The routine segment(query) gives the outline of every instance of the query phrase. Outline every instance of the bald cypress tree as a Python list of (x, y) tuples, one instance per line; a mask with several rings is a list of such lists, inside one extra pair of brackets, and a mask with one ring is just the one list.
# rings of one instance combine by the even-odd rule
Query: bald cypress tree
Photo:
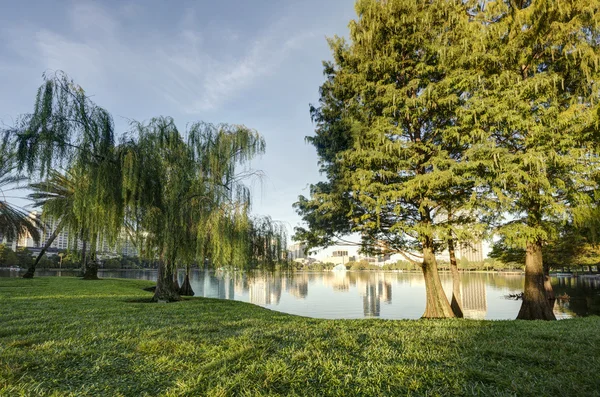
[(542, 248), (545, 242), (555, 237), (557, 232), (555, 225), (572, 219), (574, 208), (590, 206), (596, 183), (593, 178), (598, 169), (598, 159), (595, 153), (598, 131), (600, 64), (600, 2), (596, 0), (555, 1), (551, 0), (518, 0), (510, 1), (478, 2), (470, 12), (484, 37), (473, 48), (473, 73), (478, 82), (464, 111), (463, 123), (472, 123), (473, 128), (488, 136), (488, 150), (481, 151), (493, 162), (488, 163), (489, 179), (495, 198), (503, 204), (503, 211), (509, 215), (498, 231), (508, 245), (526, 250), (525, 266), (526, 272), (523, 304), (517, 318), (555, 320), (545, 291)]
[[(310, 198), (301, 197), (295, 205), (309, 229), (297, 228), (296, 238), (314, 246), (331, 244), (341, 235), (353, 232), (361, 234), (363, 251), (403, 254), (406, 259), (419, 264), (424, 274), (427, 298), (424, 317), (454, 317), (453, 312), (441, 286), (435, 254), (443, 247), (458, 217), (448, 222), (448, 208), (457, 213), (469, 202), (474, 183), (467, 168), (460, 161), (473, 139), (469, 130), (462, 131), (456, 122), (456, 112), (463, 102), (463, 89), (459, 83), (462, 70), (454, 70), (454, 64), (466, 53), (469, 15), (461, 2), (444, 1), (420, 2), (405, 0), (388, 1), (360, 0), (356, 3), (358, 19), (350, 23), (350, 44), (337, 37), (329, 41), (335, 61), (325, 64), (326, 81), (322, 86), (319, 106), (312, 109), (313, 119), (316, 123), (316, 135), (307, 139), (316, 147), (322, 171), (328, 180), (312, 186)], [(452, 200), (449, 191), (462, 195), (465, 200)]]

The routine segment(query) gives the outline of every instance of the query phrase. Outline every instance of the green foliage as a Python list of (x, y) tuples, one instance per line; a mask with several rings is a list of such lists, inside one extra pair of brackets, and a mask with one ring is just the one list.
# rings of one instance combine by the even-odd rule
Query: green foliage
[(329, 40), (334, 62), (324, 64), (325, 82), (321, 87), (319, 106), (310, 108), (316, 127), (316, 135), (306, 139), (316, 147), (322, 172), (328, 180), (311, 186), (311, 198), (300, 197), (295, 207), (309, 228), (297, 228), (295, 238), (313, 246), (333, 244), (341, 235), (356, 232), (361, 234), (364, 253), (434, 250), (442, 248), (447, 238), (472, 234), (475, 229), (463, 227), (476, 221), (472, 210), (477, 202), (472, 168), (464, 159), (466, 150), (478, 138), (456, 124), (456, 112), (464, 102), (464, 88), (458, 83), (463, 70), (452, 69), (465, 49), (465, 36), (469, 18), (461, 3), (442, 1), (428, 2), (363, 0), (356, 3), (358, 19), (350, 23), (350, 44), (337, 37)]
[(350, 270), (381, 270), (382, 268), (383, 267), (373, 264), (372, 264), (365, 260), (360, 260), (362, 261), (354, 262), (347, 262), (346, 267)]
[[(575, 228), (572, 224), (568, 224), (560, 229), (560, 233), (553, 239), (548, 241), (543, 245), (542, 249), (544, 257), (544, 266), (548, 269), (554, 268), (561, 269), (564, 267), (581, 266), (586, 266), (600, 264), (600, 246), (589, 239), (585, 230), (579, 228)], [(493, 245), (490, 257), (496, 258), (505, 263), (515, 263), (521, 265), (525, 262), (525, 249), (515, 248), (507, 243), (505, 239), (501, 239)]]
[(589, 207), (594, 199), (593, 192), (597, 187), (598, 158), (596, 152), (599, 130), (598, 126), (600, 63), (600, 2), (596, 0), (559, 2), (551, 0), (538, 0), (522, 2), (493, 2), (480, 4), (472, 10), (475, 22), (480, 25), (481, 39), (472, 42), (471, 55), (472, 92), (459, 121), (487, 137), (487, 145), (479, 149), (481, 164), (489, 172), (487, 180), (493, 190), (493, 196), (511, 217), (497, 230), (511, 247), (521, 248), (530, 243), (538, 244), (555, 239), (558, 233), (556, 226), (572, 218), (578, 207)]
[(35, 242), (39, 242), (40, 237), (38, 229), (39, 223), (36, 219), (29, 217), (25, 210), (14, 205), (8, 202), (6, 198), (6, 192), (17, 189), (19, 184), (27, 179), (16, 174), (15, 155), (12, 149), (11, 143), (6, 139), (2, 139), (0, 143), (0, 193), (2, 193), (0, 201), (0, 234), (8, 241), (14, 241), (25, 236), (31, 236)]
[(18, 265), (18, 258), (13, 250), (5, 244), (0, 244), (0, 265), (4, 267), (14, 266)]
[(24, 247), (19, 247), (15, 253), (17, 259), (17, 263), (19, 267), (23, 268), (27, 268), (32, 264), (34, 260), (32, 255), (33, 255), (30, 250)]
[(336, 265), (330, 262), (318, 262), (308, 265), (304, 266), (304, 270), (319, 271), (329, 271), (333, 269)]
[(124, 197), (127, 208), (127, 222), (137, 233), (135, 238), (139, 243), (140, 251), (146, 258), (159, 258), (170, 267), (209, 259), (214, 266), (246, 267), (259, 264), (273, 267), (282, 258), (281, 253), (286, 251), (284, 229), (267, 218), (249, 218), (250, 196), (248, 188), (241, 183), (254, 173), (245, 168), (240, 172), (238, 167), (244, 167), (251, 158), (264, 152), (265, 143), (258, 133), (243, 126), (215, 125), (203, 123), (195, 123), (182, 135), (171, 118), (156, 118), (146, 124), (134, 123), (136, 135), (124, 144), (122, 152)]
[(49, 268), (54, 267), (55, 261), (51, 260), (48, 256), (44, 254), (38, 263), (38, 266), (44, 269), (48, 269)]
[[(376, 395), (532, 395), (591, 396), (598, 393), (599, 337), (600, 317), (591, 317), (552, 322), (439, 320), (415, 321), (347, 320), (320, 320), (288, 315), (241, 302), (199, 298), (187, 299), (176, 304), (154, 305), (142, 302), (152, 295), (141, 289), (153, 283), (139, 280), (103, 280), (89, 283), (69, 278), (39, 278), (34, 280), (0, 279), (0, 380), (0, 395), (66, 396), (71, 395), (120, 396), (162, 395), (166, 396), (255, 395), (329, 396)], [(522, 381), (514, 382), (517, 373)]]
[[(16, 145), (16, 163), (19, 169), (45, 179), (30, 186), (34, 191), (30, 197), (43, 209), (43, 217), (57, 220), (56, 232), (65, 227), (75, 243), (78, 238), (88, 243), (88, 249), (93, 259), (101, 243), (105, 242), (114, 247), (125, 230), (145, 258), (158, 259), (172, 268), (208, 258), (213, 265), (243, 267), (261, 265), (273, 267), (282, 262), (285, 249), (285, 228), (267, 218), (249, 218), (250, 193), (243, 180), (261, 174), (248, 168), (249, 160), (265, 151), (265, 140), (255, 131), (240, 125), (193, 123), (182, 135), (171, 118), (159, 117), (144, 123), (132, 122), (132, 131), (116, 143), (112, 116), (89, 99), (83, 89), (61, 72), (44, 76), (44, 83), (38, 91), (33, 112), (20, 118), (15, 127), (5, 131)], [(52, 169), (66, 169), (64, 175)]]
[[(67, 227), (73, 239), (79, 238), (90, 243), (89, 248), (91, 255), (95, 254), (98, 242), (105, 240), (114, 245), (121, 230), (123, 219), (123, 205), (121, 197), (121, 174), (118, 149), (115, 145), (114, 123), (110, 114), (90, 100), (83, 89), (72, 81), (62, 71), (49, 75), (44, 75), (44, 83), (38, 90), (33, 113), (21, 116), (15, 127), (6, 131), (16, 144), (16, 161), (18, 168), (33, 176), (37, 175), (46, 180), (32, 185), (34, 192), (31, 198), (44, 208), (51, 216), (66, 223), (60, 227)], [(67, 169), (65, 176), (60, 173), (56, 169)]]
[(418, 268), (415, 264), (408, 261), (404, 261), (400, 260), (395, 263), (391, 264), (384, 264), (381, 269), (384, 270), (414, 270), (418, 270)]

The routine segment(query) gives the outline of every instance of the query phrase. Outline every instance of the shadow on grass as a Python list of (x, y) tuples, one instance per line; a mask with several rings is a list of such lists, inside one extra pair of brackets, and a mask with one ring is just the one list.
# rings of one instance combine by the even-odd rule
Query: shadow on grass
[[(28, 291), (22, 289), (0, 290), (0, 321), (3, 325), (0, 339), (0, 395), (165, 395), (337, 395), (598, 395), (600, 385), (596, 372), (600, 365), (599, 317), (555, 322), (444, 320), (412, 321), (360, 320), (319, 320), (283, 314), (245, 303), (204, 298), (188, 298), (177, 304), (133, 305), (129, 303), (149, 303), (148, 292), (141, 291), (149, 282), (112, 280), (89, 284), (73, 280), (46, 280)], [(69, 298), (43, 299), (27, 295), (33, 291), (42, 296), (70, 293)], [(92, 296), (107, 290), (113, 291), (113, 295)]]

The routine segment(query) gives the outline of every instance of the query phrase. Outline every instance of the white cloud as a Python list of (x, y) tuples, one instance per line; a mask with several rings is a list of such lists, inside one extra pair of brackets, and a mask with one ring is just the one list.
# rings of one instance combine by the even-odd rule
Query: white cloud
[[(257, 37), (240, 40), (246, 32), (236, 32), (224, 27), (221, 31), (200, 31), (195, 29), (194, 13), (188, 9), (181, 17), (181, 22), (175, 32), (160, 36), (150, 33), (144, 37), (127, 30), (123, 17), (130, 23), (136, 20), (129, 18), (136, 9), (133, 3), (112, 13), (95, 3), (89, 2), (73, 3), (68, 15), (69, 26), (62, 32), (26, 26), (9, 28), (8, 38), (13, 40), (12, 48), (30, 61), (40, 65), (45, 70), (65, 70), (77, 80), (121, 81), (129, 87), (135, 86), (152, 87), (158, 96), (172, 103), (183, 112), (192, 113), (217, 109), (232, 99), (244, 94), (259, 79), (267, 76), (276, 70), (291, 52), (300, 47), (312, 35), (302, 34), (294, 36), (286, 35), (285, 23), (281, 21), (268, 29)], [(218, 43), (222, 39), (230, 44), (224, 49), (220, 49)]]

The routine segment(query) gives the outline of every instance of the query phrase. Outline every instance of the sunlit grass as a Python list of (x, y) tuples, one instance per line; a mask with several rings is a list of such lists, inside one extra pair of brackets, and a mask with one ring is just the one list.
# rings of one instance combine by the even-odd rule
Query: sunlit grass
[(64, 278), (37, 278), (32, 280), (0, 279), (0, 395), (64, 396), (71, 395), (141, 396), (260, 395), (473, 395), (562, 395), (585, 396), (600, 395), (600, 317), (547, 322), (446, 320), (440, 321), (330, 320), (309, 319), (270, 311), (245, 303), (202, 298), (194, 298), (172, 304), (143, 303), (151, 294), (141, 289), (153, 283), (140, 280), (114, 280), (86, 281)]

